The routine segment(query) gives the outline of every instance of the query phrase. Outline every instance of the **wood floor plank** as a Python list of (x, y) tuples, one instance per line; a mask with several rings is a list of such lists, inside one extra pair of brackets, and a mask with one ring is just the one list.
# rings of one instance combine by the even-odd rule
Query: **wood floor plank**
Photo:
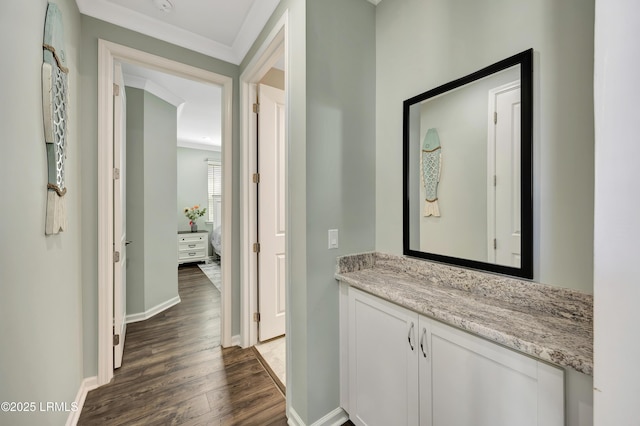
[(220, 349), (220, 293), (196, 265), (189, 265), (178, 268), (180, 303), (148, 320), (128, 325), (123, 362), (123, 366), (117, 370), (111, 383), (90, 392), (87, 396), (78, 425), (177, 425), (200, 426), (243, 425), (286, 425), (285, 399), (251, 349), (232, 348)]

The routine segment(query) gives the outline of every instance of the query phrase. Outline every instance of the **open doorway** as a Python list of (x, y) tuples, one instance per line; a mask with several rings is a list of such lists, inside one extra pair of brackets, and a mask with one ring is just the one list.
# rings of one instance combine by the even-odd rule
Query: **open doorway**
[[(126, 186), (126, 208), (123, 214), (113, 213), (116, 225), (122, 217), (127, 237), (128, 251), (122, 250), (118, 265), (126, 264), (126, 290), (123, 297), (114, 291), (114, 304), (117, 309), (120, 299), (126, 300), (126, 324), (147, 320), (179, 303), (183, 297), (183, 276), (176, 269), (194, 268), (193, 275), (202, 270), (217, 294), (210, 300), (217, 315), (212, 320), (211, 328), (216, 329), (214, 345), (220, 345), (221, 273), (219, 245), (211, 242), (220, 241), (222, 203), (221, 198), (221, 101), (222, 89), (219, 85), (203, 83), (135, 64), (116, 62), (116, 69), (122, 68), (123, 80), (119, 85), (118, 95), (126, 100), (126, 134), (125, 163), (120, 169), (119, 185), (115, 185), (115, 195), (119, 186)], [(125, 334), (120, 333), (119, 347), (125, 342)], [(114, 126), (119, 127), (118, 114), (114, 114)], [(114, 289), (119, 287), (117, 278)]]
[(286, 19), (273, 30), (252, 62), (241, 76), (242, 152), (241, 158), (243, 171), (240, 176), (251, 177), (242, 182), (243, 195), (241, 206), (243, 214), (242, 234), (243, 250), (242, 312), (241, 319), (244, 346), (254, 346), (274, 378), (284, 388), (286, 384), (287, 358), (286, 332), (287, 256), (285, 245), (286, 238), (287, 138), (288, 119), (287, 98), (287, 53), (285, 36), (286, 28)]
[[(222, 122), (221, 139), (221, 163), (223, 167), (223, 184), (221, 189), (222, 209), (222, 234), (230, 235), (232, 227), (231, 202), (232, 167), (231, 156), (231, 125), (232, 79), (228, 77), (183, 64), (117, 44), (99, 40), (98, 54), (99, 58), (98, 77), (99, 94), (98, 99), (98, 232), (99, 240), (98, 261), (98, 385), (107, 384), (113, 376), (114, 361), (113, 356), (114, 332), (113, 326), (114, 310), (114, 265), (116, 258), (114, 251), (114, 199), (113, 182), (115, 173), (114, 168), (113, 142), (114, 130), (113, 96), (114, 70), (115, 63), (131, 63), (188, 79), (221, 87), (222, 94), (221, 99)], [(223, 257), (221, 263), (222, 279), (221, 334), (222, 346), (231, 346), (231, 269), (230, 260)], [(222, 251), (230, 252), (230, 238), (222, 239)]]

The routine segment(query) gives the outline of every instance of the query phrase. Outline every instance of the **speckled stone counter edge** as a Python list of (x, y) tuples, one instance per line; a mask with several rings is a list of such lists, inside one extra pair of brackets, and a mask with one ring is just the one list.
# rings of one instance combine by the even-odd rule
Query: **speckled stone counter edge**
[[(451, 288), (467, 292), (476, 299), (486, 298), (498, 303), (514, 306), (519, 306), (530, 311), (573, 321), (583, 329), (589, 330), (588, 346), (592, 347), (593, 309), (593, 296), (575, 290), (551, 286), (427, 261), (375, 252), (369, 252), (338, 257), (336, 268), (336, 279), (358, 287), (350, 273), (374, 268), (397, 273), (403, 277), (411, 277), (417, 285), (426, 285), (438, 288)], [(437, 309), (430, 312), (421, 312), (437, 319), (544, 360), (575, 369), (580, 372), (591, 375), (593, 371), (592, 350), (589, 357), (577, 356), (569, 351), (562, 353), (509, 336), (492, 329), (490, 324), (474, 324), (449, 313)], [(393, 302), (415, 310), (410, 301), (404, 301), (394, 297), (391, 289), (380, 289), (377, 295)]]

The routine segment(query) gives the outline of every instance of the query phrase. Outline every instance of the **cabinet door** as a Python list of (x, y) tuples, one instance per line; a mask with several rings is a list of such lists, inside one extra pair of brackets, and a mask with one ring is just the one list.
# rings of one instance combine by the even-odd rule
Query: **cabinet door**
[(548, 365), (465, 332), (428, 319), (431, 324), (429, 363), (421, 362), (420, 367), (428, 369), (430, 383), (421, 375), (420, 389), (421, 395), (421, 426), (560, 426), (564, 424), (564, 371)]
[(418, 341), (419, 349), (418, 353), (419, 363), (419, 412), (420, 426), (432, 426), (432, 378), (432, 370), (431, 361), (432, 357), (431, 344), (431, 339), (432, 333), (431, 328), (432, 320), (422, 316), (419, 317)]
[(383, 426), (418, 425), (418, 378), (417, 363), (418, 347), (417, 340), (419, 315), (354, 289), (349, 288), (349, 402), (350, 418), (356, 425)]

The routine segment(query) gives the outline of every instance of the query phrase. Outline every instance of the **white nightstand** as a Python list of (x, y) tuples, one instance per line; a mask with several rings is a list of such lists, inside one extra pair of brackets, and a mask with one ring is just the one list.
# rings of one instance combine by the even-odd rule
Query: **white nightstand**
[(178, 246), (178, 264), (200, 261), (205, 261), (208, 256), (208, 231), (199, 231), (195, 232), (187, 231), (179, 231), (177, 236)]

